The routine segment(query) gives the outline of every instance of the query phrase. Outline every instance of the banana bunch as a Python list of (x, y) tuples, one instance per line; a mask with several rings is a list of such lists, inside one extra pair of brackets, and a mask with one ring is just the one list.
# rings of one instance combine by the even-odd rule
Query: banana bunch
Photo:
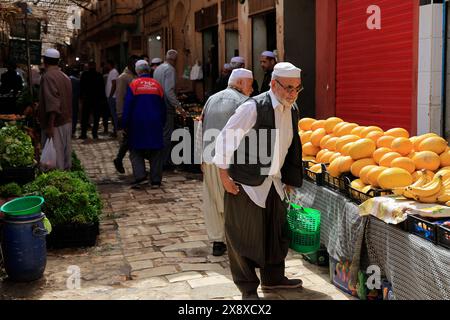
[(419, 179), (412, 185), (406, 188), (402, 191), (402, 195), (409, 199), (413, 199), (419, 202), (426, 203), (436, 203), (447, 204), (447, 202), (450, 202), (450, 170), (446, 169), (442, 170), (435, 174), (434, 178), (429, 181), (429, 177), (426, 177), (426, 173), (421, 172)]

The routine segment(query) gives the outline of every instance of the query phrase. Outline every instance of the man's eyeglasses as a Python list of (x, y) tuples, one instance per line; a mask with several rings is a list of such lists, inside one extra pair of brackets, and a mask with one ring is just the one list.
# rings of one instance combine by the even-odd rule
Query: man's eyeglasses
[(304, 90), (304, 89), (303, 85), (299, 85), (301, 86), (295, 88), (291, 86), (284, 86), (279, 80), (275, 79), (276, 82), (285, 90), (290, 94), (296, 93), (297, 94), (298, 94)]

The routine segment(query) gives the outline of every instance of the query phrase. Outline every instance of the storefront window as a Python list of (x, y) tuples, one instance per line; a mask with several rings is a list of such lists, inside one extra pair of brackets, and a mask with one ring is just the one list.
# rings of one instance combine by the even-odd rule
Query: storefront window
[(276, 45), (277, 41), (276, 36), (276, 16), (275, 12), (271, 12), (260, 15), (252, 17), (253, 27), (253, 70), (255, 78), (260, 86), (262, 82), (264, 77), (264, 72), (261, 68), (259, 64), (260, 58), (260, 54), (264, 51), (268, 50), (273, 51), (277, 49)]

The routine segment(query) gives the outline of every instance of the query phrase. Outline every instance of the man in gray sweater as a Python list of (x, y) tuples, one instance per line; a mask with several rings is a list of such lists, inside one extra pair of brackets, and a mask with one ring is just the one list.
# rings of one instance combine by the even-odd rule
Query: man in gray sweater
[(248, 99), (252, 92), (253, 75), (251, 71), (244, 69), (235, 69), (230, 76), (228, 83), (228, 88), (215, 94), (209, 98), (203, 110), (202, 119), (202, 136), (203, 146), (202, 169), (204, 174), (203, 193), (203, 209), (205, 217), (206, 227), (209, 238), (213, 243), (213, 256), (220, 256), (224, 254), (226, 250), (225, 240), (224, 213), (224, 199), (225, 191), (221, 182), (219, 174), (219, 170), (212, 162), (215, 152), (214, 148), (215, 142), (214, 135), (222, 130), (227, 123), (230, 117), (234, 114), (236, 109)]
[(174, 130), (175, 115), (177, 110), (183, 114), (185, 113), (180, 103), (177, 98), (176, 91), (176, 84), (177, 74), (175, 68), (178, 54), (176, 50), (171, 49), (167, 52), (165, 62), (157, 68), (154, 72), (153, 78), (161, 85), (164, 91), (164, 99), (167, 110), (167, 118), (164, 130), (164, 148), (159, 157), (159, 161), (163, 161), (163, 166), (167, 167), (170, 163), (169, 159), (171, 151), (171, 137)]

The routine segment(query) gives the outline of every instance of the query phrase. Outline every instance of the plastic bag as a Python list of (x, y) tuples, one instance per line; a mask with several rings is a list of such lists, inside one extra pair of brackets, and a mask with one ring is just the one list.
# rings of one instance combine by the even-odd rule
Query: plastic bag
[(40, 161), (40, 165), (42, 170), (45, 171), (51, 170), (56, 168), (56, 163), (57, 159), (56, 152), (53, 142), (52, 138), (48, 138), (44, 146), (41, 157)]

